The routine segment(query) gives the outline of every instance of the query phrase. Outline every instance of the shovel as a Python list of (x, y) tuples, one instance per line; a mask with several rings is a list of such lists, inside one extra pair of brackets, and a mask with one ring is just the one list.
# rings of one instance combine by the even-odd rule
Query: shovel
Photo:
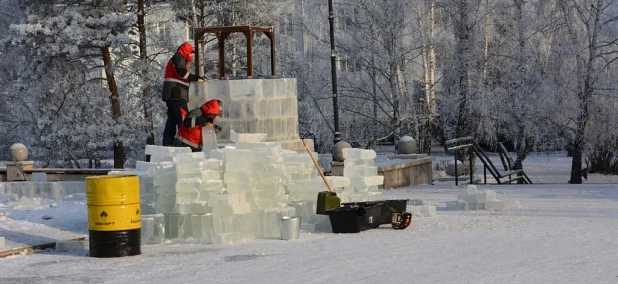
[(326, 178), (323, 172), (305, 141), (301, 139), (302, 142), (306, 150), (309, 154), (315, 166), (328, 189), (328, 191), (323, 191), (318, 193), (316, 208), (316, 214), (327, 215), (326, 211), (336, 208), (340, 207), (341, 201), (332, 188), (329, 182)]

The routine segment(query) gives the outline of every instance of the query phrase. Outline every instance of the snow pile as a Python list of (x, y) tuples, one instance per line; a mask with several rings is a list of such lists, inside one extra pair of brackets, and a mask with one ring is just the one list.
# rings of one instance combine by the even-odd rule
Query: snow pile
[(468, 185), (465, 192), (459, 193), (457, 196), (457, 201), (446, 202), (447, 210), (494, 210), (517, 209), (521, 208), (519, 201), (508, 201), (498, 200), (496, 192), (491, 190), (477, 191), (476, 185)]

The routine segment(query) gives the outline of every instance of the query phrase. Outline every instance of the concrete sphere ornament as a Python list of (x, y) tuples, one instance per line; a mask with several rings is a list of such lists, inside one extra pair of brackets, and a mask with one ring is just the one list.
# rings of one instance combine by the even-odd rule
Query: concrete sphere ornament
[[(451, 176), (455, 176), (455, 165), (454, 161), (450, 161), (447, 163), (447, 167), (446, 170), (447, 174)], [(457, 176), (462, 176), (464, 173), (465, 169), (464, 164), (460, 161), (458, 159), (457, 164)]]
[(23, 144), (19, 143), (15, 143), (10, 147), (10, 151), (11, 157), (14, 161), (20, 162), (21, 161), (25, 161), (28, 155), (28, 151), (27, 147)]
[(416, 149), (417, 145), (416, 141), (410, 136), (403, 136), (399, 141), (397, 145), (397, 149), (399, 153), (404, 154), (412, 154), (416, 153)]
[(333, 159), (333, 161), (342, 162), (344, 161), (343, 153), (343, 149), (348, 148), (352, 148), (350, 144), (344, 141), (338, 141), (333, 147), (332, 155)]

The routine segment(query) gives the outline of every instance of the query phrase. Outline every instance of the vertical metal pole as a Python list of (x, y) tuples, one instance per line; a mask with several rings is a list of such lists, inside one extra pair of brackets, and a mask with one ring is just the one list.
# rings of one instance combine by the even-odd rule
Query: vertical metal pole
[(219, 65), (219, 78), (220, 80), (224, 80), (225, 74), (225, 53), (224, 55), (225, 43), (224, 41), (225, 39), (220, 31), (217, 37), (218, 41), (218, 45)]
[(456, 186), (458, 186), (458, 168), (457, 159), (457, 155), (455, 152), (454, 158), (454, 162), (455, 176)]
[(270, 33), (271, 45), (271, 75), (274, 76), (275, 76), (276, 72), (276, 64), (275, 66), (276, 58), (276, 52), (275, 39), (275, 35), (274, 31), (272, 31), (268, 33)]
[(484, 164), (483, 170), (484, 168), (484, 184), (487, 184), (487, 168)]
[(473, 175), (473, 171), (474, 173), (473, 165), (476, 163), (473, 163), (472, 158), (472, 147), (470, 147), (469, 150), (469, 160), (470, 180), (469, 184), (474, 184)]
[(339, 123), (338, 101), (337, 90), (337, 85), (336, 62), (336, 55), (334, 33), (334, 15), (333, 2), (332, 0), (328, 0), (329, 10), (329, 16), (330, 34), (331, 56), (331, 62), (332, 84), (333, 100), (334, 122), (334, 131), (335, 129), (334, 138), (334, 143), (341, 141)]
[(246, 37), (247, 42), (246, 47), (247, 45), (247, 76), (248, 78), (252, 78), (253, 74), (253, 39), (254, 33), (252, 30), (248, 30), (250, 31), (244, 33)]
[(197, 36), (197, 32), (195, 32), (194, 35), (194, 41), (195, 57), (194, 70), (195, 68), (194, 74), (199, 75), (197, 76), (202, 76), (201, 72), (201, 68), (199, 67), (200, 63), (200, 50), (199, 41)]

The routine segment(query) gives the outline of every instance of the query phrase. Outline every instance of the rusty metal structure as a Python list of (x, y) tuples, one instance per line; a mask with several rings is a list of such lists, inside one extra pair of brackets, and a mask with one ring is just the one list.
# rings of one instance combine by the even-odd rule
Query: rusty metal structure
[(195, 29), (194, 35), (195, 47), (196, 50), (195, 55), (195, 74), (202, 75), (199, 70), (200, 54), (199, 49), (201, 40), (205, 33), (210, 33), (214, 34), (218, 42), (219, 66), (219, 79), (225, 78), (225, 56), (224, 52), (225, 44), (225, 40), (230, 34), (238, 32), (243, 33), (247, 40), (246, 44), (247, 54), (247, 77), (253, 77), (253, 40), (256, 32), (262, 32), (270, 39), (271, 47), (271, 75), (275, 76), (276, 69), (275, 66), (275, 41), (274, 26), (220, 26), (218, 27), (204, 27)]

